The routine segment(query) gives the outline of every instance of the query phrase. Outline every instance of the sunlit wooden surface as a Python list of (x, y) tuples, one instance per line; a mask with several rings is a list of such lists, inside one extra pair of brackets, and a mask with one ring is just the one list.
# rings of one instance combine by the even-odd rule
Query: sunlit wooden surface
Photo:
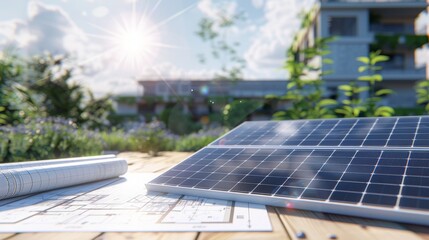
[[(140, 239), (148, 240), (153, 239), (170, 239), (181, 240), (196, 239), (201, 240), (216, 239), (250, 239), (254, 240), (273, 239), (298, 239), (296, 234), (304, 231), (306, 239), (334, 239), (334, 235), (337, 239), (354, 240), (372, 239), (389, 240), (400, 240), (429, 239), (429, 227), (403, 224), (398, 223), (345, 216), (298, 210), (288, 210), (281, 208), (268, 207), (269, 214), (273, 228), (273, 232), (199, 232), (165, 233), (154, 232), (148, 233), (102, 233), (98, 232), (90, 233), (30, 233), (20, 234), (16, 233), (4, 234), (0, 234), (0, 239), (20, 240), (23, 239), (35, 239), (70, 240), (74, 239), (83, 240), (95, 239), (99, 240), (110, 239), (119, 239), (123, 240)], [(130, 172), (146, 172), (161, 173), (191, 154), (187, 153), (165, 152), (161, 156), (155, 157), (150, 157), (146, 154), (140, 153), (123, 153), (118, 156), (128, 159)]]

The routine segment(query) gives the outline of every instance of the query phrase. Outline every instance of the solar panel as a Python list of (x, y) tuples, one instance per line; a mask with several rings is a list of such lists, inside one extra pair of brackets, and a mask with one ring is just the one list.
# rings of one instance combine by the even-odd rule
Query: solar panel
[(287, 121), (246, 122), (150, 182), (147, 186), (150, 190), (171, 192), (235, 200), (327, 212), (429, 225), (429, 117), (418, 117), (339, 119)]

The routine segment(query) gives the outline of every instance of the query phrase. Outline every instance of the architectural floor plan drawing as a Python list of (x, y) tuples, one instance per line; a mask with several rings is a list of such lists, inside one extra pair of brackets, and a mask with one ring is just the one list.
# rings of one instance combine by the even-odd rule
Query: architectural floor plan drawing
[(266, 208), (262, 205), (171, 194), (146, 191), (145, 183), (154, 178), (155, 174), (144, 174), (132, 173), (122, 177), (84, 185), (56, 190), (18, 199), (9, 199), (0, 201), (0, 232), (40, 232), (63, 231), (154, 231), (271, 231), (271, 226)]

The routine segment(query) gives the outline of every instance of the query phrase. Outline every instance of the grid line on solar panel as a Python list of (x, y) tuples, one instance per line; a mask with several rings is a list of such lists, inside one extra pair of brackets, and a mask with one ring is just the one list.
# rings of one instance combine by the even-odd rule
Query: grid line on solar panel
[(424, 116), (420, 117), (373, 118), (357, 119), (338, 119), (316, 120), (305, 120), (270, 122), (247, 122), (241, 125), (212, 144), (211, 146), (222, 145), (258, 145), (279, 146), (283, 145), (288, 146), (322, 146), (333, 147), (356, 146), (397, 147), (429, 147), (429, 117)]
[[(213, 149), (207, 148), (172, 169), (165, 174), (171, 181), (165, 181), (166, 185), (218, 190), (261, 195), (280, 196), (292, 198), (303, 196), (307, 199), (319, 199), (327, 201), (354, 203), (358, 201), (364, 204), (375, 205), (383, 204), (387, 207), (401, 207), (401, 204), (408, 208), (411, 202), (429, 200), (429, 188), (423, 185), (429, 182), (429, 178), (420, 175), (429, 172), (428, 152), (365, 150), (344, 150), (340, 149), (324, 150), (307, 150), (261, 149), (257, 148), (239, 149), (235, 148), (227, 149)], [(206, 178), (201, 170), (218, 161), (222, 161), (214, 167), (207, 170)], [(237, 161), (233, 169), (221, 169), (229, 164)], [(414, 162), (427, 166), (422, 168), (412, 166)], [(399, 188), (400, 184), (404, 185), (404, 192), (399, 195)], [(399, 200), (397, 195), (406, 197), (406, 201)], [(162, 177), (157, 184), (163, 184)], [(264, 168), (260, 168), (262, 164), (268, 164)], [(334, 168), (326, 171), (325, 167)], [(358, 163), (372, 163), (372, 165)], [(378, 159), (375, 163), (372, 159)], [(194, 177), (199, 173), (200, 177)], [(192, 164), (186, 163), (191, 160)], [(420, 189), (420, 193), (415, 189)]]

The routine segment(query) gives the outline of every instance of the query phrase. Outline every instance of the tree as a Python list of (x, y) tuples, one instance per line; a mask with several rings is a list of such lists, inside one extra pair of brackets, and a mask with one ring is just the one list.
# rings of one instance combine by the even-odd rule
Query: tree
[(72, 120), (78, 124), (86, 124), (88, 127), (97, 128), (108, 125), (108, 116), (113, 110), (112, 103), (109, 96), (98, 99), (95, 98), (91, 91), (85, 89), (84, 87), (73, 81), (74, 74), (78, 70), (76, 67), (66, 66), (65, 62), (67, 58), (63, 56), (53, 56), (49, 54), (46, 55), (33, 57), (28, 64), (28, 75), (26, 83), (33, 92), (41, 111), (41, 115), (48, 116), (60, 117)]
[[(380, 104), (382, 97), (392, 94), (394, 92), (389, 89), (382, 89), (376, 90), (376, 83), (379, 83), (383, 81), (383, 77), (379, 72), (382, 68), (379, 63), (389, 60), (388, 56), (382, 55), (380, 50), (375, 52), (371, 52), (368, 57), (364, 56), (356, 59), (363, 64), (357, 69), (361, 73), (366, 73), (365, 75), (358, 77), (358, 81), (362, 82), (366, 82), (368, 86), (360, 86), (354, 81), (350, 82), (350, 84), (340, 86), (339, 89), (343, 91), (348, 98), (342, 102), (342, 107), (335, 111), (345, 117), (355, 117), (364, 116), (368, 117), (381, 116), (392, 116), (394, 113), (394, 109), (388, 106), (384, 106)], [(359, 93), (367, 92), (369, 97), (364, 100), (359, 98)]]

